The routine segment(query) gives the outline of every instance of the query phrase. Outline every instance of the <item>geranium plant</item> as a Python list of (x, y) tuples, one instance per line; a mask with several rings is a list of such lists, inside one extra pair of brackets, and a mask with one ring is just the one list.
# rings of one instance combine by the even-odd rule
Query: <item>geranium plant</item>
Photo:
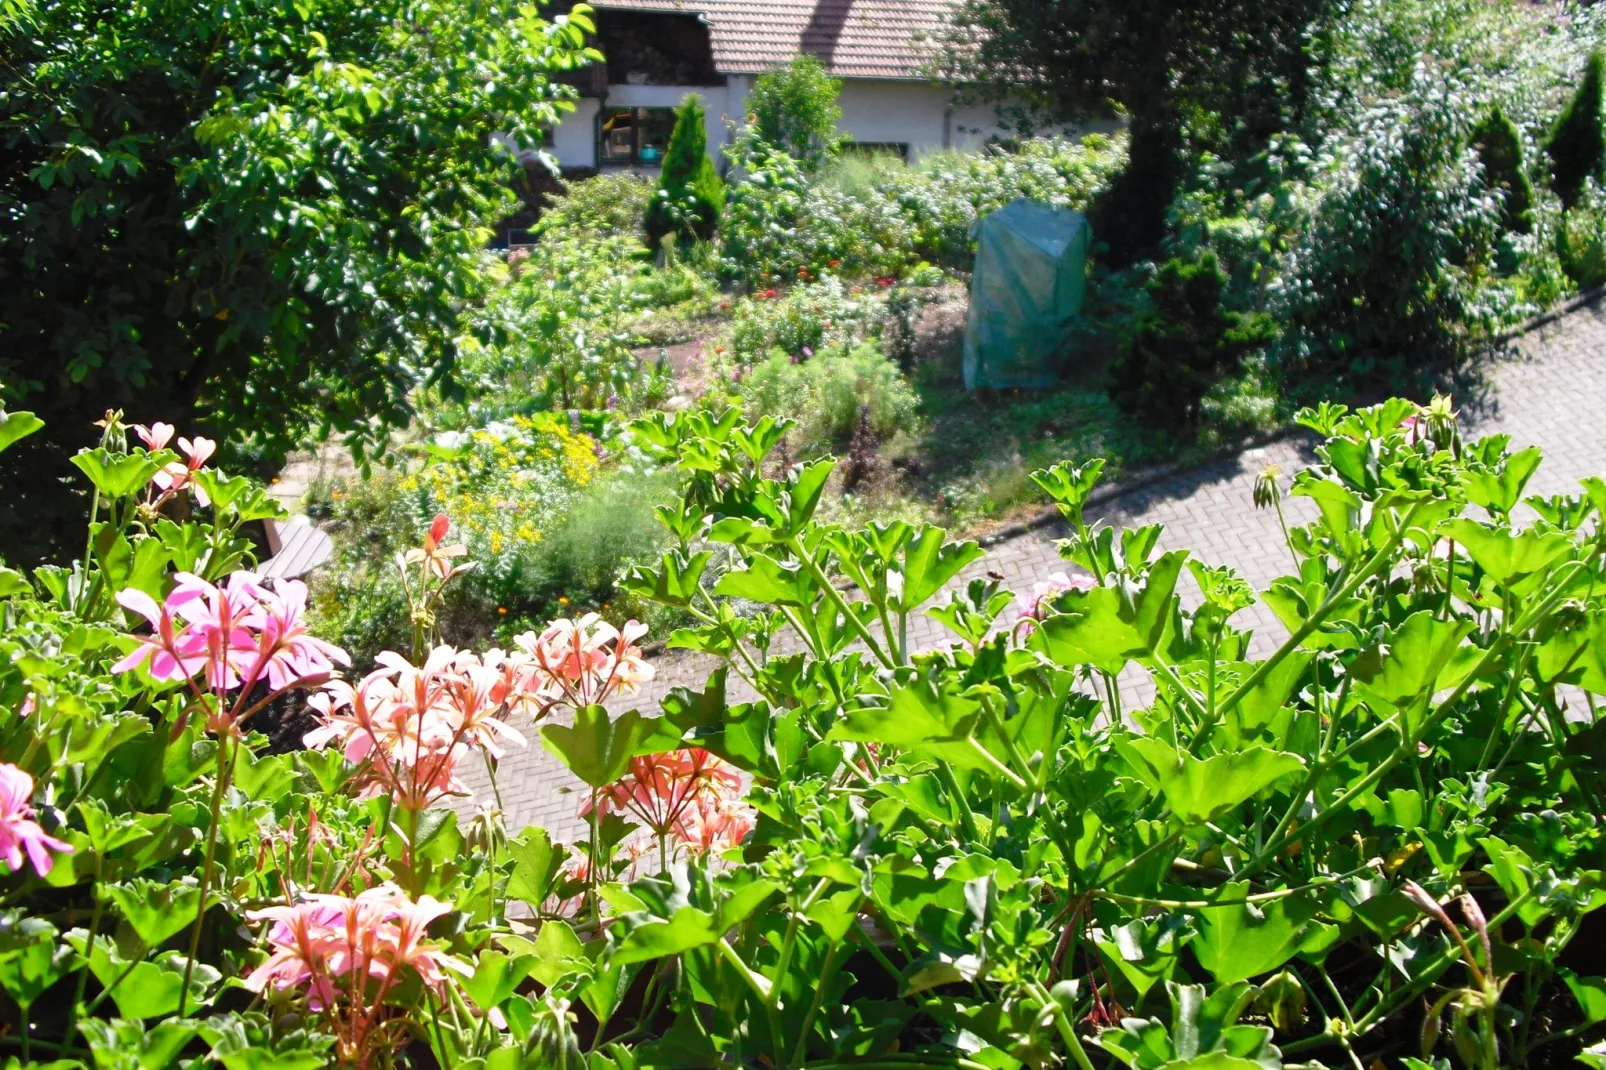
[[(261, 579), (237, 533), (256, 492), (162, 450), (130, 445), (117, 418), (82, 465), (101, 491), (90, 555), (68, 570), (0, 573), (0, 859), (7, 867), (0, 961), (12, 1053), (69, 1065), (758, 1067), (1010, 1069), (1059, 1065), (1221, 1070), (1303, 1065), (1537, 1067), (1600, 1059), (1606, 984), (1589, 958), (1601, 906), (1597, 695), (1606, 694), (1606, 623), (1600, 599), (1606, 483), (1589, 478), (1575, 495), (1524, 497), (1539, 451), (1461, 439), (1448, 403), (1391, 402), (1355, 412), (1329, 405), (1300, 415), (1323, 440), (1315, 466), (1256, 494), (1311, 498), (1318, 519), (1286, 530), (1293, 569), (1265, 591), (1163, 542), (1159, 527), (1115, 530), (1083, 516), (1100, 466), (1057, 466), (1036, 476), (1064, 514), (1066, 567), (1018, 595), (979, 575), (981, 549), (902, 522), (847, 530), (815, 519), (830, 460), (763, 476), (786, 423), (693, 411), (637, 423), (635, 442), (682, 473), (682, 501), (659, 512), (676, 545), (623, 582), (693, 620), (668, 642), (719, 659), (704, 687), (674, 689), (651, 717), (628, 706), (651, 674), (638, 627), (568, 619), (478, 654), (444, 644), (426, 604), (466, 564), (439, 517), (399, 565), (411, 571), (419, 643), (355, 682), (300, 623), (298, 585)], [(532, 730), (583, 782), (584, 841), (559, 845), (542, 829), (505, 830), (495, 801), (499, 757)], [(287, 703), (312, 710), (301, 750), (274, 754), (255, 719)], [(1255, 659), (1237, 616), (1259, 598), (1284, 624), (1271, 655)], [(917, 652), (908, 625), (920, 614), (942, 622), (951, 640)], [(472, 810), (462, 773), (485, 763), (492, 796)], [(738, 566), (711, 575), (712, 546), (728, 546)]]

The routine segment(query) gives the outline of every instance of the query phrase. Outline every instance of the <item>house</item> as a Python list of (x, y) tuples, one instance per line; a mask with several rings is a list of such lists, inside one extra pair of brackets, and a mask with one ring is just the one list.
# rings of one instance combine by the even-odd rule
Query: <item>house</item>
[(934, 83), (925, 70), (935, 51), (950, 0), (591, 0), (605, 63), (595, 64), (569, 79), (582, 93), (577, 109), (554, 130), (549, 148), (567, 172), (656, 166), (661, 160), (674, 123), (673, 109), (695, 92), (707, 107), (708, 147), (717, 162), (731, 138), (731, 125), (744, 119), (746, 99), (757, 76), (785, 65), (803, 51), (817, 56), (842, 83), (840, 130), (857, 146), (890, 150), (909, 158), (947, 147), (978, 147), (1000, 131), (993, 106), (962, 105), (954, 89)]

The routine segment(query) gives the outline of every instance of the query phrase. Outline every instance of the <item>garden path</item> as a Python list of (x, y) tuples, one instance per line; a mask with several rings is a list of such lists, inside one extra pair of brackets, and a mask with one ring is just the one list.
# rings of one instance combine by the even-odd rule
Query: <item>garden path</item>
[[(1476, 435), (1510, 433), (1516, 446), (1539, 445), (1546, 461), (1527, 490), (1544, 495), (1573, 490), (1579, 477), (1606, 472), (1606, 304), (1597, 300), (1521, 337), (1488, 372), (1486, 393), (1474, 403), (1463, 402), (1462, 417), (1467, 430)], [(1281, 466), (1285, 492), (1290, 475), (1312, 460), (1307, 439), (1295, 437), (1218, 460), (1114, 497), (1088, 514), (1115, 526), (1165, 524), (1162, 547), (1188, 548), (1210, 563), (1230, 566), (1258, 589), (1288, 570), (1290, 561), (1274, 512), (1251, 507), (1253, 481), (1269, 462)], [(543, 749), (531, 731), (530, 748), (506, 756), (498, 775), (507, 828), (544, 825), (556, 839), (572, 841), (584, 833), (577, 815), (583, 788)], [(1054, 545), (1065, 532), (1051, 525), (999, 543), (956, 582), (991, 571), (1001, 573), (1007, 586), (1021, 593), (1049, 573), (1066, 568)], [(654, 712), (661, 697), (674, 686), (702, 687), (714, 660), (701, 656), (669, 655), (655, 659), (656, 676), (648, 690), (619, 705)], [(1257, 604), (1234, 621), (1255, 630), (1253, 654), (1265, 657), (1285, 633), (1263, 604)], [(911, 649), (928, 649), (945, 640), (945, 631), (935, 621), (911, 621)], [(1308, 500), (1296, 498), (1284, 501), (1290, 524), (1306, 522), (1315, 513)], [(1135, 667), (1122, 679), (1123, 690), (1140, 699), (1150, 684)], [(466, 778), (478, 799), (488, 801), (491, 793), (483, 771), (476, 766)], [(1197, 596), (1190, 575), (1184, 574), (1184, 598)], [(732, 700), (750, 698), (732, 681)]]

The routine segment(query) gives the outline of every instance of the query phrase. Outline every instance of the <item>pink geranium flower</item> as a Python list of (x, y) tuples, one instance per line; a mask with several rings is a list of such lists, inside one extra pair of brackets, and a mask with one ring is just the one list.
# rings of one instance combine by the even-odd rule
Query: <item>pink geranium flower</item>
[(36, 820), (31, 798), (34, 787), (33, 776), (10, 763), (0, 763), (0, 853), (14, 874), (22, 870), (25, 856), (39, 876), (43, 877), (51, 871), (54, 861), (50, 852), (72, 853), (74, 848), (69, 844), (46, 834)]
[(258, 639), (258, 654), (265, 662), (264, 670), (270, 687), (279, 691), (299, 681), (332, 674), (335, 664), (350, 665), (350, 658), (342, 649), (310, 635), (303, 620), (307, 597), (307, 586), (298, 580), (280, 582), (273, 591), (260, 593), (259, 604), (262, 612), (261, 629)]
[(156, 422), (149, 426), (137, 424), (132, 427), (135, 432), (148, 449), (155, 451), (165, 449), (171, 440), (175, 430), (172, 424), (161, 422)]
[(1097, 586), (1091, 576), (1080, 574), (1072, 576), (1062, 571), (1050, 574), (1047, 578), (1034, 584), (1032, 592), (1018, 601), (1016, 612), (1017, 630), (1023, 630), (1029, 633), (1042, 619), (1054, 611), (1054, 604), (1061, 595), (1071, 591), (1088, 591)]

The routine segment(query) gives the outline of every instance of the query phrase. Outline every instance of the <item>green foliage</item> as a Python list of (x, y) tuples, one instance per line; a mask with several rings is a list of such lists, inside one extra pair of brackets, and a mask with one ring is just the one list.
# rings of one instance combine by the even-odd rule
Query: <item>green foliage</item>
[(1155, 425), (1171, 421), (1188, 427), (1199, 419), (1202, 399), (1218, 379), (1238, 372), (1243, 356), (1276, 340), (1276, 324), (1266, 314), (1229, 311), (1221, 304), (1226, 280), (1214, 253), (1207, 249), (1191, 262), (1176, 258), (1166, 261), (1144, 287), (1150, 305), (1122, 340), (1111, 374), (1110, 398), (1125, 410)]
[(1552, 165), (1552, 187), (1562, 201), (1564, 208), (1571, 208), (1581, 195), (1586, 181), (1593, 178), (1597, 183), (1606, 178), (1606, 94), (1606, 53), (1596, 51), (1590, 55), (1576, 92), (1559, 118), (1546, 146)]
[(391, 565), (397, 554), (416, 543), (435, 515), (445, 513), (479, 567), (452, 583), (437, 612), (442, 633), (460, 644), (511, 635), (564, 612), (565, 604), (605, 611), (611, 619), (624, 619), (639, 608), (619, 598), (614, 582), (623, 568), (656, 552), (661, 539), (651, 524), (652, 510), (669, 492), (661, 478), (600, 466), (600, 435), (572, 431), (566, 414), (542, 413), (493, 423), (472, 431), (439, 433), (428, 445), (422, 465), (403, 473), (383, 473), (317, 488), (318, 512), (326, 512), (337, 543), (337, 558), (313, 578), (312, 603), (321, 631), (365, 663), (381, 650), (404, 648), (410, 629), (406, 596)]
[[(620, 961), (675, 956), (707, 985), (684, 1043), (735, 1057), (734, 1031), (746, 1022), (741, 1057), (761, 1062), (886, 1058), (924, 1036), (926, 1058), (963, 1049), (981, 1065), (1095, 1065), (1093, 1047), (1135, 1067), (1277, 1068), (1290, 1059), (1371, 1063), (1407, 1034), (1480, 1070), (1542, 1065), (1557, 1027), (1580, 1049), (1597, 1038), (1595, 980), (1571, 981), (1559, 962), (1603, 905), (1595, 777), (1572, 780), (1593, 752), (1594, 714), (1569, 725), (1558, 687), (1606, 690), (1593, 648), (1605, 488), (1597, 479), (1528, 530), (1509, 519), (1536, 467), (1537, 453), (1457, 440), (1448, 408), (1395, 401), (1354, 413), (1333, 405), (1300, 417), (1327, 438), (1293, 488), (1322, 508), (1289, 538), (1297, 569), (1259, 595), (1284, 621), (1288, 637), (1258, 661), (1235, 620), (1257, 597), (1239, 578), (1178, 551), (1157, 552), (1160, 530), (1089, 527), (1084, 508), (1099, 466), (1038, 473), (1071, 530), (1061, 550), (1088, 580), (1038, 587), (1011, 628), (997, 579), (979, 578), (935, 598), (981, 551), (904, 523), (845, 529), (813, 520), (829, 467), (816, 463), (767, 480), (764, 455), (788, 428), (690, 413), (637, 426), (642, 445), (678, 460), (689, 504), (664, 518), (683, 545), (631, 580), (682, 599), (691, 540), (728, 544), (743, 564), (710, 586), (710, 611), (676, 640), (724, 660), (704, 690), (680, 692), (658, 725), (750, 771), (759, 824), (725, 871), (638, 879), (617, 900)], [(795, 622), (801, 652), (776, 661), (753, 628), (771, 610)], [(960, 641), (921, 655), (906, 647), (908, 617), (926, 610)], [(1127, 707), (1115, 679), (1138, 666), (1156, 681), (1154, 697)], [(1545, 1030), (1523, 1030), (1528, 1008), (1551, 999), (1557, 1015)], [(742, 675), (758, 698), (729, 702), (728, 675)], [(1176, 586), (1186, 564), (1203, 598), (1185, 603)]]
[(46, 420), (48, 431), (0, 461), (0, 487), (13, 506), (0, 521), (0, 539), (18, 555), (42, 556), (81, 514), (84, 502), (62, 495), (63, 464), (107, 409), (123, 405), (203, 431), (242, 449), (279, 457), (310, 429), (348, 433), (359, 450), (380, 447), (411, 417), (412, 390), (423, 381), (452, 382), (461, 309), (484, 291), (480, 254), (492, 226), (509, 213), (515, 158), (491, 131), (531, 147), (572, 103), (551, 75), (587, 61), (585, 7), (549, 24), (518, 4), (407, 0), (210, 3), (123, 6), (108, 14), (94, 3), (67, 0), (28, 7), (29, 17), (0, 23), (4, 64), (0, 137), (10, 147), (0, 168), (0, 271), (9, 280), (0, 301), (0, 376), (7, 405), (25, 401)]
[(742, 364), (754, 364), (778, 350), (784, 355), (805, 358), (832, 345), (851, 346), (873, 333), (881, 304), (870, 295), (851, 291), (836, 276), (828, 275), (816, 282), (801, 283), (773, 296), (767, 290), (739, 300), (732, 309), (731, 347), (734, 358)]
[(543, 241), (560, 241), (633, 237), (643, 233), (646, 208), (654, 194), (654, 185), (642, 176), (629, 172), (617, 172), (564, 183), (563, 192), (553, 198), (540, 219), (539, 233)]
[(1606, 284), (1606, 199), (1599, 184), (1592, 179), (1585, 182), (1571, 208), (1563, 215), (1557, 234), (1557, 249), (1563, 271), (1581, 289), (1591, 289)]
[(1497, 273), (1504, 197), (1487, 185), (1469, 137), (1480, 112), (1474, 81), (1466, 71), (1416, 64), (1399, 90), (1370, 102), (1351, 130), (1333, 138), (1325, 150), (1334, 163), (1297, 219), (1300, 230), (1271, 289), (1273, 312), (1287, 325), (1278, 357), (1282, 373), (1295, 384), (1320, 383), (1320, 390), (1429, 390), (1434, 379), (1467, 358), (1478, 338), (1525, 312), (1517, 286)]
[[(716, 662), (703, 687), (673, 689), (654, 712), (607, 709), (586, 672), (569, 673), (569, 622), (554, 629), (558, 649), (394, 655), (325, 719), (342, 746), (276, 755), (255, 732), (255, 693), (194, 666), (189, 682), (113, 663), (170, 641), (129, 617), (124, 556), (160, 555), (151, 597), (168, 596), (180, 570), (218, 581), (252, 562), (237, 533), (263, 493), (206, 468), (207, 519), (176, 523), (156, 504), (171, 488), (127, 477), (177, 461), (169, 451), (129, 449), (116, 419), (78, 465), (102, 492), (84, 562), (14, 576), (0, 597), (0, 761), (7, 767), (8, 833), (50, 836), (48, 867), (10, 857), (0, 937), (0, 1010), (19, 1051), (101, 1066), (479, 1065), (1032, 1068), (1114, 1062), (1147, 1070), (1247, 1070), (1389, 1059), (1405, 1035), (1419, 1054), (1481, 1070), (1545, 1067), (1603, 1044), (1606, 981), (1583, 966), (1605, 897), (1599, 696), (1606, 695), (1606, 481), (1543, 501), (1524, 497), (1542, 458), (1501, 438), (1462, 441), (1449, 405), (1392, 401), (1354, 412), (1332, 404), (1299, 415), (1323, 440), (1291, 491), (1317, 506), (1287, 537), (1294, 568), (1261, 591), (1182, 549), (1159, 550), (1163, 532), (1087, 522), (1102, 465), (1057, 465), (1034, 476), (1065, 521), (1067, 570), (1020, 597), (977, 570), (984, 551), (926, 524), (825, 524), (819, 514), (834, 462), (819, 459), (766, 478), (791, 422), (691, 410), (633, 424), (632, 454), (673, 469), (680, 493), (659, 511), (666, 549), (622, 582), (691, 617), (671, 640)], [(505, 828), (499, 806), (467, 820), (439, 793), (423, 806), (373, 780), (385, 760), (420, 771), (432, 737), (379, 742), (417, 704), (441, 711), (452, 751), (482, 749), (486, 771), (457, 768), (494, 799), (495, 752), (451, 727), (527, 731), (587, 785), (587, 838), (566, 849), (541, 830)], [(317, 915), (358, 894), (375, 916), (415, 919), (373, 973), (336, 977), (316, 1002), (299, 971), (322, 954), (278, 913), (337, 943)], [(442, 518), (406, 557), (411, 618), (427, 637), (438, 594), (469, 574)], [(577, 635), (582, 662), (608, 678), (634, 660), (621, 643)], [(1240, 622), (1258, 600), (1285, 628), (1261, 659)], [(229, 626), (257, 634), (242, 656), (306, 638), (247, 614)], [(930, 617), (954, 637), (917, 653), (909, 626)], [(196, 602), (179, 596), (177, 629), (212, 626)], [(290, 680), (277, 700), (324, 682), (322, 672)], [(1153, 682), (1143, 697), (1117, 680), (1141, 673)]]
[(787, 152), (808, 172), (816, 171), (836, 155), (843, 140), (836, 130), (843, 114), (838, 102), (842, 82), (831, 76), (819, 58), (802, 52), (788, 66), (758, 76), (746, 101), (752, 134), (762, 142)]
[(725, 187), (706, 152), (705, 108), (694, 94), (676, 112), (676, 121), (665, 155), (657, 188), (645, 211), (645, 227), (649, 242), (655, 247), (670, 234), (707, 240), (718, 226), (726, 195)]
[(1030, 0), (965, 0), (947, 25), (944, 66), (961, 81), (983, 87), (1024, 126), (1108, 117), (1112, 99), (1131, 117), (1129, 164), (1096, 205), (1093, 224), (1115, 265), (1127, 265), (1156, 249), (1164, 235), (1167, 207), (1185, 173), (1186, 124), (1223, 130), (1210, 147), (1235, 160), (1259, 150), (1265, 137), (1302, 120), (1326, 53), (1327, 30), (1342, 6), (1326, 0), (1139, 2), (1104, 0), (1075, 4), (1045, 4)]
[(855, 429), (861, 404), (868, 407), (871, 430), (882, 441), (913, 434), (919, 428), (918, 398), (895, 364), (887, 359), (873, 342), (850, 347), (832, 345), (808, 355), (776, 353), (746, 372), (739, 387), (747, 411), (754, 420), (765, 414), (786, 413), (798, 423), (788, 442), (797, 455), (806, 457), (846, 446)]
[(508, 255), (507, 267), (483, 304), (465, 317), (487, 341), (468, 345), (462, 373), (471, 425), (548, 408), (597, 410), (638, 400), (653, 387), (631, 351), (630, 318), (644, 303), (639, 292), (647, 268), (636, 237), (569, 238), (561, 230), (544, 239), (531, 256), (520, 250)]
[(1497, 105), (1486, 121), (1473, 132), (1472, 139), (1482, 165), (1485, 183), (1502, 194), (1502, 224), (1505, 229), (1523, 234), (1531, 233), (1533, 225), (1532, 210), (1534, 191), (1527, 173), (1520, 131)]
[(790, 155), (748, 138), (733, 149), (733, 161), (745, 176), (732, 190), (723, 228), (725, 274), (756, 288), (825, 275), (894, 277), (921, 262), (968, 271), (975, 252), (968, 232), (977, 219), (1021, 196), (1079, 210), (1085, 208), (1123, 164), (1124, 143), (1090, 133), (1079, 142), (1053, 138), (1027, 140), (1015, 151), (933, 153), (914, 166), (889, 155), (868, 160), (846, 156), (812, 177)]

